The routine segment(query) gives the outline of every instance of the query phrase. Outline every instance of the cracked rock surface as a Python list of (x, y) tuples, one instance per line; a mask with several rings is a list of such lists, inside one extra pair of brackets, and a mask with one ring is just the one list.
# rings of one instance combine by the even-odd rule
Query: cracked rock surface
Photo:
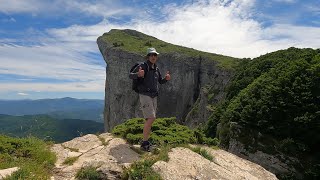
[(14, 168), (9, 168), (0, 170), (0, 180), (6, 177), (11, 175), (13, 173), (19, 170), (19, 168), (17, 167), (12, 167)]
[[(50, 149), (57, 154), (57, 161), (51, 179), (56, 180), (75, 179), (76, 173), (83, 167), (91, 166), (95, 168), (100, 175), (101, 179), (120, 179), (124, 169), (129, 168), (132, 163), (140, 159), (141, 155), (132, 150), (132, 147), (123, 139), (112, 136), (110, 133), (105, 133), (98, 136), (91, 134), (86, 135), (61, 144), (56, 144)], [(165, 180), (192, 180), (207, 180), (211, 179), (232, 180), (276, 180), (277, 177), (259, 165), (258, 165), (221, 149), (214, 149), (206, 146), (194, 145), (189, 146), (194, 147), (199, 146), (214, 158), (211, 161), (187, 148), (181, 147), (172, 148), (168, 154), (169, 158), (169, 162), (159, 161), (152, 165), (152, 169), (159, 174)], [(70, 165), (64, 164), (64, 161), (68, 158), (72, 158), (76, 160)]]
[(169, 152), (169, 162), (160, 161), (156, 162), (152, 167), (154, 171), (158, 172), (164, 180), (210, 180), (214, 179), (225, 180), (276, 180), (277, 178), (275, 175), (266, 170), (262, 167), (247, 160), (243, 159), (223, 150), (217, 150), (207, 147), (203, 147), (209, 154), (213, 156), (213, 160), (211, 161), (207, 159), (187, 148), (180, 147), (174, 148)]
[[(130, 148), (130, 145), (126, 143), (126, 141), (120, 138), (113, 137), (110, 133), (105, 133), (98, 136), (97, 135), (89, 134), (82, 137), (78, 137), (70, 141), (60, 144), (56, 144), (50, 149), (57, 154), (57, 161), (54, 170), (54, 175), (50, 178), (55, 180), (74, 179), (77, 172), (83, 167), (91, 166), (95, 167), (101, 176), (107, 179), (119, 179), (124, 167), (128, 167), (131, 163), (139, 159), (139, 154), (134, 151)], [(75, 157), (76, 159), (74, 163), (70, 165), (64, 164), (64, 161), (68, 158), (72, 158)]]

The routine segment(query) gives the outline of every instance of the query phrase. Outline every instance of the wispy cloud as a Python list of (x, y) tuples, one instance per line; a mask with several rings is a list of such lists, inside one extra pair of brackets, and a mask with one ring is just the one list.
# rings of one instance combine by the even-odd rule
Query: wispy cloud
[(317, 3), (319, 4), (305, 4), (304, 7), (305, 11), (311, 12), (313, 15), (320, 15), (320, 2)]
[(18, 93), (17, 94), (17, 95), (24, 96), (28, 96), (29, 94), (21, 92), (20, 92)]
[(88, 81), (97, 79), (104, 80), (104, 74), (105, 68), (94, 64), (90, 64), (90, 58), (89, 60), (82, 54), (81, 49), (77, 50), (72, 47), (61, 46), (64, 44), (61, 43), (57, 44), (53, 44), (42, 46), (33, 46), (29, 47), (21, 46), (0, 46), (1, 61), (0, 64), (0, 74), (11, 74), (27, 76), (32, 77), (53, 78), (55, 79), (75, 81), (75, 80), (84, 81)]
[(30, 0), (26, 1), (20, 0), (0, 0), (0, 12), (7, 14), (24, 13), (28, 13), (34, 16), (40, 15), (49, 16), (54, 16), (54, 17), (72, 13), (84, 13), (88, 15), (91, 15), (104, 17), (108, 17), (116, 15), (123, 15), (134, 14), (135, 11), (132, 7), (128, 6), (120, 1), (108, 0), (98, 0), (93, 2), (87, 1), (67, 0), (69, 1), (59, 0)]
[[(68, 37), (64, 35), (65, 38), (77, 39), (77, 34), (81, 34), (81, 38), (90, 37), (99, 32), (103, 32), (113, 28), (117, 28), (124, 29), (129, 28), (137, 30), (156, 37), (165, 41), (206, 51), (238, 57), (255, 57), (269, 52), (294, 46), (299, 47), (305, 47), (320, 48), (319, 27), (300, 26), (291, 24), (274, 24), (267, 27), (263, 27), (260, 22), (254, 19), (255, 13), (255, 0), (245, 0), (223, 1), (214, 0), (212, 1), (203, 1), (196, 3), (173, 7), (166, 7), (162, 10), (167, 13), (167, 17), (164, 21), (158, 22), (152, 19), (144, 20), (136, 20), (129, 24), (124, 25), (120, 25), (112, 23), (107, 23), (107, 27), (100, 24), (91, 26), (79, 26), (75, 28), (60, 29), (60, 31), (67, 31), (72, 29), (74, 37)], [(93, 33), (83, 37), (81, 32)]]
[[(13, 90), (17, 91), (21, 91), (48, 92), (101, 92), (101, 89), (104, 89), (104, 84), (99, 81), (91, 81), (89, 82), (80, 82), (60, 83), (31, 83), (1, 83), (0, 90), (0, 92), (8, 92)], [(21, 95), (23, 94), (18, 94)]]
[(275, 2), (286, 3), (295, 3), (299, 0), (271, 0)]
[[(90, 37), (90, 34), (82, 35), (78, 34), (78, 38), (72, 39), (63, 38), (62, 34), (59, 38), (59, 34), (53, 29), (45, 34), (47, 35), (42, 34), (37, 38), (17, 40), (13, 39), (0, 40), (0, 55), (0, 74), (17, 75), (20, 77), (15, 82), (9, 83), (0, 83), (0, 91), (6, 91), (19, 90), (23, 91), (31, 89), (35, 91), (71, 91), (75, 92), (92, 91), (104, 91), (105, 69), (105, 64), (102, 57), (98, 58), (92, 58), (90, 57), (92, 53), (98, 55), (98, 49), (96, 43), (95, 44), (96, 37)], [(33, 80), (38, 78), (48, 79), (48, 82), (38, 83), (34, 83)], [(21, 83), (21, 81), (27, 80), (31, 79), (29, 82)], [(35, 41), (36, 43), (28, 43), (28, 41)], [(27, 44), (25, 45), (18, 45), (20, 44)], [(79, 38), (83, 36), (85, 38)]]
[(12, 17), (8, 18), (5, 18), (0, 20), (2, 22), (6, 23), (10, 22), (13, 23), (17, 21)]
[[(105, 66), (96, 44), (96, 38), (111, 29), (134, 29), (156, 37), (168, 42), (210, 52), (239, 57), (255, 57), (265, 53), (293, 46), (319, 48), (320, 44), (319, 27), (298, 26), (293, 24), (275, 23), (267, 27), (262, 26), (255, 18), (255, 0), (242, 0), (226, 1), (214, 0), (208, 1), (204, 0), (190, 4), (167, 6), (162, 6), (159, 10), (163, 15), (139, 18), (135, 17), (132, 21), (120, 24), (105, 20), (93, 25), (74, 25), (64, 28), (54, 28), (48, 29), (44, 32), (35, 32), (41, 36), (33, 36), (28, 40), (38, 42), (35, 44), (25, 45), (10, 39), (0, 39), (0, 52), (1, 56), (0, 67), (0, 74), (15, 74), (25, 76), (26, 79), (40, 77), (55, 79), (69, 82), (51, 83), (53, 82), (41, 83), (28, 82), (22, 83), (0, 83), (0, 91), (9, 91), (13, 89), (21, 91), (79, 91), (83, 92), (90, 91), (104, 91)], [(65, 2), (57, 0), (53, 3), (63, 4), (67, 7), (71, 7), (85, 13), (97, 16), (108, 16), (106, 9), (101, 10), (99, 5), (91, 3), (84, 6), (78, 5), (87, 1), (71, 1)], [(7, 12), (41, 12), (35, 7), (30, 7), (28, 11), (22, 8), (14, 10), (7, 7)], [(93, 59), (88, 56), (92, 53), (101, 57), (101, 59)], [(106, 6), (112, 2), (107, 0), (104, 8), (109, 8)], [(112, 14), (122, 13), (113, 9)], [(10, 3), (20, 3), (24, 1), (10, 1)], [(4, 7), (0, 4), (0, 11), (4, 11)], [(33, 30), (27, 33), (33, 34)], [(41, 2), (48, 3), (46, 0)], [(161, 16), (161, 20), (157, 20)]]

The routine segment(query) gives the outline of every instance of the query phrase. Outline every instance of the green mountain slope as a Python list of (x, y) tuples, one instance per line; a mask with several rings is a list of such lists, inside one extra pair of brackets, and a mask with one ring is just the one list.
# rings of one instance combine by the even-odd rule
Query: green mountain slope
[(56, 142), (64, 142), (84, 134), (92, 133), (103, 132), (103, 125), (104, 124), (88, 120), (68, 119), (57, 120), (47, 115), (28, 115), (20, 116), (0, 115), (0, 134), (8, 135), (15, 137), (21, 137), (34, 136), (46, 140), (52, 140)]
[(178, 53), (186, 55), (193, 57), (197, 57), (201, 56), (218, 62), (220, 67), (228, 69), (233, 69), (237, 64), (239, 62), (237, 58), (211, 53), (199, 51), (194, 49), (176, 45), (168, 43), (158, 39), (133, 30), (121, 30), (113, 29), (102, 36), (103, 40), (114, 45), (112, 46), (118, 48), (134, 53), (139, 54), (144, 56), (146, 52), (145, 51), (147, 47), (156, 47), (157, 51), (167, 53)]
[[(271, 154), (277, 155), (281, 154), (284, 158), (293, 157), (300, 161), (289, 164), (296, 168), (303, 178), (308, 178), (312, 179), (320, 176), (320, 156), (317, 148), (320, 142), (320, 50), (290, 48), (287, 50), (282, 50), (259, 57), (252, 60), (244, 61), (238, 68), (235, 76), (228, 90), (227, 100), (216, 107), (212, 115), (209, 120), (206, 133), (213, 137), (218, 136), (224, 146), (228, 148), (231, 138), (243, 143), (247, 152), (255, 152), (259, 150)], [(292, 176), (298, 177), (296, 173)]]

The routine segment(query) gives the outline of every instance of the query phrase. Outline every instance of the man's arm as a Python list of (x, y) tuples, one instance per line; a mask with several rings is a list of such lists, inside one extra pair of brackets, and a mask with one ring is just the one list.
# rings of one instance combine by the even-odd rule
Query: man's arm
[(163, 84), (167, 82), (168, 81), (164, 78), (162, 78), (162, 76), (159, 70), (158, 71), (159, 75), (158, 82), (161, 84)]
[(134, 70), (132, 70), (134, 71), (129, 73), (129, 78), (131, 79), (135, 79), (144, 78), (145, 72), (145, 71), (142, 65), (137, 65), (139, 66), (136, 66)]
[(138, 67), (140, 67), (140, 65), (136, 67), (133, 71), (134, 72), (129, 72), (129, 78), (132, 79), (138, 79)]

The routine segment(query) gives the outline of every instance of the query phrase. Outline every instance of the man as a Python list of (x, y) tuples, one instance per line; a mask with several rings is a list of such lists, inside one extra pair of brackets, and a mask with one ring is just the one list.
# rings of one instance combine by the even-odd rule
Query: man
[(162, 78), (161, 74), (156, 64), (157, 59), (159, 54), (155, 48), (147, 48), (146, 62), (138, 66), (130, 73), (129, 77), (132, 79), (139, 79), (141, 80), (138, 86), (138, 90), (140, 102), (142, 109), (143, 115), (146, 120), (143, 131), (143, 141), (140, 148), (146, 151), (150, 151), (150, 142), (148, 141), (151, 129), (152, 124), (156, 118), (157, 102), (157, 98), (159, 91), (159, 87), (158, 83), (163, 84), (171, 79), (170, 75), (168, 70), (164, 78)]

